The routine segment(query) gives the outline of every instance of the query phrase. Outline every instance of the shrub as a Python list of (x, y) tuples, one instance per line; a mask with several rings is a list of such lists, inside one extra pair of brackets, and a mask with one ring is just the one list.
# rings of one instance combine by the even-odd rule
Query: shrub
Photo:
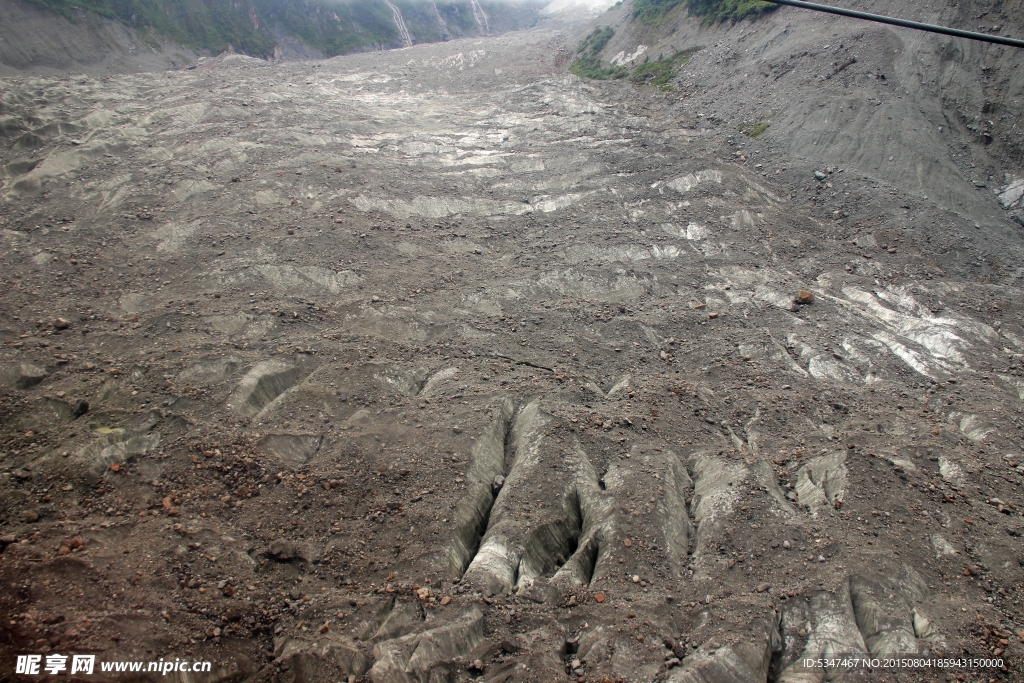
[(770, 124), (767, 122), (760, 122), (741, 131), (750, 138), (755, 139), (766, 131)]
[(614, 35), (614, 30), (609, 25), (595, 29), (580, 44), (577, 49), (578, 56), (570, 67), (570, 72), (580, 77), (599, 80), (617, 79), (624, 78), (630, 74), (628, 68), (621, 66), (614, 66), (604, 67), (600, 57), (600, 53)]
[(646, 61), (635, 69), (631, 80), (638, 85), (650, 84), (664, 91), (671, 90), (670, 82), (677, 68), (685, 64), (689, 59), (699, 48), (692, 48), (687, 50), (678, 52), (667, 58), (660, 56), (657, 61)]

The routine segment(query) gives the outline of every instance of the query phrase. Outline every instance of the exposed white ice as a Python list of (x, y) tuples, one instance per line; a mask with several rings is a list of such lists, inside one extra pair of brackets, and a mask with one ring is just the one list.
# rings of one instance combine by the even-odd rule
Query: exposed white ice
[(1015, 178), (1004, 187), (999, 190), (997, 194), (1000, 202), (1004, 208), (1010, 208), (1019, 204), (1024, 194), (1024, 178)]
[(647, 51), (648, 47), (641, 44), (632, 52), (621, 51), (611, 58), (610, 64), (618, 66), (619, 65), (624, 65), (633, 62)]
[(689, 192), (701, 184), (709, 182), (721, 184), (723, 179), (722, 172), (717, 170), (704, 170), (693, 173), (666, 182), (666, 186), (675, 190), (681, 193)]

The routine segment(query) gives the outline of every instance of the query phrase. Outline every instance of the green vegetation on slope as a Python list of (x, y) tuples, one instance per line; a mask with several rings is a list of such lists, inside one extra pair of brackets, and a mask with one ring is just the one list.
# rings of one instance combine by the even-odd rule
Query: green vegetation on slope
[[(231, 49), (244, 54), (261, 57), (271, 57), (280, 36), (290, 36), (329, 56), (380, 46), (398, 45), (400, 40), (389, 8), (380, 0), (27, 0), (77, 22), (82, 9), (136, 28), (145, 37), (161, 36), (196, 50), (218, 53)], [(479, 33), (469, 0), (438, 0), (434, 3), (395, 0), (416, 42), (430, 42)], [(492, 32), (500, 32), (532, 25), (543, 3), (539, 0), (516, 4), (497, 0), (483, 3)]]
[(287, 35), (297, 38), (307, 45), (329, 56), (356, 51), (371, 46), (397, 44), (400, 39), (389, 8), (378, 0), (353, 0), (328, 4), (311, 3), (298, 0), (287, 2), (279, 0), (253, 0), (268, 29), (279, 35)]
[(626, 65), (604, 67), (600, 54), (615, 33), (609, 25), (597, 28), (586, 37), (577, 48), (578, 56), (570, 67), (570, 72), (580, 77), (599, 80), (619, 79), (630, 78), (636, 85), (653, 85), (664, 91), (673, 89), (670, 83), (675, 74), (675, 70), (686, 63), (692, 55), (702, 48), (695, 48), (679, 51), (668, 57), (660, 56), (655, 62), (646, 57), (644, 62), (632, 69)]
[(77, 20), (76, 9), (80, 9), (98, 14), (104, 17), (112, 19), (118, 18), (111, 7), (112, 3), (105, 0), (79, 0), (72, 2), (65, 0), (27, 0), (33, 4), (49, 9), (72, 21)]
[(748, 127), (741, 127), (741, 132), (754, 140), (766, 131), (770, 124), (765, 121), (763, 121)]
[(109, 18), (118, 20), (139, 30), (144, 36), (157, 34), (194, 49), (222, 52), (230, 47), (243, 53), (264, 57), (272, 54), (275, 42), (273, 36), (259, 30), (257, 10), (248, 2), (232, 2), (225, 0), (28, 0), (33, 3), (56, 12), (75, 22), (78, 18), (76, 10), (80, 8)]
[(704, 23), (714, 23), (728, 21), (735, 22), (750, 16), (754, 16), (777, 9), (778, 5), (757, 0), (633, 0), (633, 15), (645, 24), (660, 25), (677, 6), (685, 6), (691, 15), (704, 17)]
[(479, 4), (487, 16), (492, 34), (523, 28), (535, 25), (540, 17), (540, 10), (550, 2), (550, 0), (537, 0), (534, 5), (529, 2), (494, 0), (480, 0)]
[(659, 60), (653, 61), (646, 60), (634, 70), (631, 80), (638, 85), (653, 85), (664, 91), (668, 91), (672, 89), (670, 82), (673, 77), (677, 68), (685, 64), (691, 56), (701, 48), (691, 48), (684, 51), (680, 51), (669, 57), (659, 56)]
[(577, 49), (578, 56), (570, 67), (570, 72), (580, 77), (601, 80), (625, 78), (630, 73), (626, 67), (618, 66), (604, 67), (600, 57), (600, 53), (614, 35), (614, 30), (610, 26), (598, 27), (586, 37), (580, 44)]

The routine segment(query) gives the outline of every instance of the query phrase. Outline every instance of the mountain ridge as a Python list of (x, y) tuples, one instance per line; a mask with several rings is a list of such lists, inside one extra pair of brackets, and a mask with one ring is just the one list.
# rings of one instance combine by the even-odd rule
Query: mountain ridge
[[(363, 51), (407, 46), (390, 7), (379, 0), (346, 0), (339, 2), (248, 0), (241, 2), (211, 0), (1, 0), (0, 11), (0, 64), (9, 70), (91, 68), (104, 64), (116, 71), (180, 67), (201, 55), (237, 53), (260, 58), (305, 57), (320, 58)], [(543, 3), (459, 0), (418, 3), (401, 0), (393, 3), (415, 43), (444, 41), (454, 38), (497, 34), (530, 26), (537, 22)]]

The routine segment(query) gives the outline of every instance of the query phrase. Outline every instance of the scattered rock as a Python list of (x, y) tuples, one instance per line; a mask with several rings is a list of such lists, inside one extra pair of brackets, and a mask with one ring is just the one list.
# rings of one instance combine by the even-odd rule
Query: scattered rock
[(801, 305), (809, 305), (813, 303), (815, 299), (815, 295), (810, 290), (798, 290), (794, 297), (794, 303)]
[(151, 451), (161, 443), (161, 433), (151, 430), (156, 424), (155, 418), (151, 423), (147, 422), (127, 428), (114, 428), (106, 431), (78, 453), (76, 460), (86, 467), (86, 474), (93, 479), (98, 479), (109, 471), (118, 471), (123, 464), (132, 462), (140, 456)]
[(24, 390), (32, 387), (40, 383), (46, 378), (48, 374), (46, 370), (38, 366), (28, 363), (22, 363), (5, 367), (0, 370), (0, 379), (4, 384), (13, 389)]
[(521, 587), (518, 593), (519, 597), (541, 604), (556, 604), (560, 601), (561, 595), (557, 588), (540, 581), (535, 581), (530, 585), (525, 587)]
[(286, 562), (294, 560), (300, 560), (306, 562), (312, 562), (315, 557), (314, 550), (310, 544), (303, 542), (298, 542), (285, 539), (276, 539), (269, 544), (266, 552), (267, 556), (275, 560), (282, 562)]
[(813, 458), (798, 470), (795, 489), (799, 503), (813, 512), (824, 506), (835, 506), (836, 502), (842, 500), (846, 483), (847, 471), (845, 464), (847, 456), (845, 452), (838, 452)]
[(933, 635), (933, 630), (930, 621), (925, 617), (915, 610), (914, 609), (912, 621), (912, 624), (916, 637), (920, 639), (924, 639)]
[(938, 534), (933, 534), (931, 538), (932, 545), (936, 558), (940, 558), (956, 554), (956, 550), (945, 538)]
[(767, 679), (773, 653), (777, 650), (780, 644), (776, 616), (757, 620), (754, 625), (754, 632), (746, 634), (744, 642), (722, 648), (719, 643), (712, 641), (683, 660), (681, 665), (673, 669), (673, 674), (667, 679), (673, 683), (748, 683)]
[(23, 522), (29, 523), (33, 523), (38, 522), (41, 516), (38, 510), (32, 508), (21, 511), (20, 517)]

